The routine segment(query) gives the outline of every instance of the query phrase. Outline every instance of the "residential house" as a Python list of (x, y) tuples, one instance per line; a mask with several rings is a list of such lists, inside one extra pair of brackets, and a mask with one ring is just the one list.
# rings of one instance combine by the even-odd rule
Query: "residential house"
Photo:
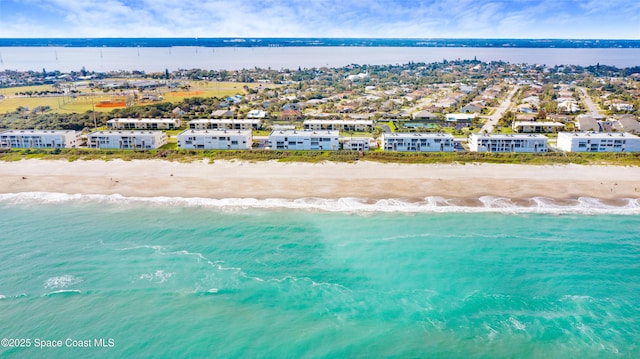
[(575, 100), (571, 99), (568, 100), (558, 101), (557, 106), (557, 110), (560, 112), (568, 112), (572, 113), (577, 112), (581, 109), (580, 108), (578, 104)]
[(268, 113), (262, 110), (252, 110), (247, 114), (247, 118), (256, 118), (261, 119), (266, 118), (267, 114)]
[(234, 114), (233, 111), (229, 110), (222, 109), (220, 110), (216, 110), (211, 113), (211, 117), (216, 118), (228, 118), (233, 117)]
[(186, 112), (179, 107), (175, 107), (172, 111), (172, 114), (176, 116), (182, 116), (186, 114)]
[(298, 110), (291, 108), (284, 110), (280, 113), (280, 119), (286, 121), (295, 121), (301, 118), (302, 117), (302, 113)]
[(605, 101), (605, 105), (609, 106), (609, 110), (616, 111), (632, 111), (633, 109), (633, 105), (623, 101), (621, 100), (615, 99), (613, 100)]
[(602, 129), (601, 128), (598, 122), (594, 117), (586, 115), (580, 115), (576, 117), (577, 122), (576, 124), (576, 128), (580, 131), (584, 132), (589, 131), (593, 131), (598, 132)]
[(462, 113), (479, 113), (482, 111), (483, 107), (477, 104), (471, 103), (469, 103), (461, 108), (460, 111)]
[(445, 126), (450, 127), (456, 127), (460, 124), (468, 126), (472, 124), (473, 120), (477, 115), (472, 113), (470, 114), (456, 113), (450, 114), (445, 114)]
[(412, 117), (415, 120), (435, 120), (438, 118), (437, 115), (429, 111), (423, 110), (413, 114)]
[(624, 116), (617, 117), (617, 121), (613, 125), (613, 129), (618, 132), (626, 132), (634, 134), (640, 134), (640, 124), (633, 115), (622, 115)]

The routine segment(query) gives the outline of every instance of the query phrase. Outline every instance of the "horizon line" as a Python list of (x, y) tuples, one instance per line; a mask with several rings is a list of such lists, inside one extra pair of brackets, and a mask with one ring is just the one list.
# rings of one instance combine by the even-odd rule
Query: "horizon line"
[(327, 39), (338, 40), (342, 39), (353, 40), (528, 40), (547, 41), (551, 40), (586, 41), (640, 41), (640, 38), (574, 38), (552, 37), (331, 37), (309, 36), (301, 37), (297, 36), (287, 37), (238, 36), (223, 36), (205, 37), (197, 36), (187, 37), (183, 36), (167, 37), (131, 37), (106, 36), (102, 37), (11, 37), (1, 38), (0, 41), (12, 40), (16, 39), (25, 40), (31, 39), (36, 40), (49, 39), (53, 40), (70, 39), (84, 40), (103, 39), (191, 39), (195, 40), (202, 39)]

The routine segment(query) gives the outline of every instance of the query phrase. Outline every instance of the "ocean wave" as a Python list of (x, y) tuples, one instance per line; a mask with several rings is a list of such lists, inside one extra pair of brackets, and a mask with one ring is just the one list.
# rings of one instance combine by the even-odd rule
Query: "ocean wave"
[(63, 276), (52, 277), (47, 279), (44, 283), (44, 288), (48, 289), (52, 289), (65, 288), (69, 286), (74, 285), (81, 282), (82, 280), (71, 275), (61, 275)]
[(46, 293), (42, 296), (50, 297), (48, 296), (59, 295), (72, 295), (79, 294), (83, 293), (79, 290), (59, 290), (47, 293)]
[(0, 194), (0, 203), (12, 205), (78, 203), (93, 203), (123, 205), (138, 205), (162, 207), (187, 207), (210, 208), (231, 211), (251, 209), (287, 209), (331, 212), (364, 213), (386, 212), (411, 213), (480, 213), (489, 212), (513, 214), (526, 213), (559, 214), (607, 214), (636, 215), (640, 214), (640, 198), (628, 198), (616, 200), (605, 200), (588, 197), (580, 197), (576, 199), (561, 200), (545, 197), (534, 197), (526, 199), (513, 199), (505, 197), (485, 196), (475, 199), (446, 198), (437, 196), (430, 196), (417, 201), (408, 201), (397, 199), (370, 200), (361, 198), (347, 198), (329, 199), (312, 197), (296, 199), (270, 198), (266, 199), (244, 198), (234, 198), (214, 199), (195, 197), (190, 198), (176, 197), (126, 197), (118, 194), (106, 195), (89, 195), (43, 192), (24, 192), (18, 193)]

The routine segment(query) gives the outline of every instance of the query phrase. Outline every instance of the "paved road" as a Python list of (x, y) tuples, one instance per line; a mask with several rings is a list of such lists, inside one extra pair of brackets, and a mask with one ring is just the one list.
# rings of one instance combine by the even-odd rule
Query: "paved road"
[(600, 111), (598, 109), (594, 103), (592, 101), (585, 88), (581, 87), (579, 87), (579, 91), (580, 90), (585, 103), (591, 115), (601, 115)]
[(481, 129), (480, 133), (491, 133), (497, 124), (499, 120), (510, 106), (512, 97), (513, 97), (519, 88), (519, 86), (515, 86), (508, 94), (507, 96), (492, 115), (488, 118), (486, 122)]

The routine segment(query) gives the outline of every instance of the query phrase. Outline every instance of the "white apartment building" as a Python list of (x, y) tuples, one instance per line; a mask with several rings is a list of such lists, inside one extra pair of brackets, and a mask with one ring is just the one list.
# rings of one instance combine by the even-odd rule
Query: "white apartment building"
[(82, 143), (80, 132), (69, 130), (35, 130), (30, 129), (26, 130), (10, 130), (0, 133), (0, 148), (72, 148), (79, 147)]
[(107, 121), (107, 127), (110, 129), (136, 129), (159, 130), (157, 129), (169, 130), (176, 129), (180, 127), (182, 123), (180, 119), (171, 119), (167, 118), (161, 119), (157, 119), (145, 118), (141, 119), (129, 118), (115, 118)]
[(251, 149), (252, 145), (252, 130), (226, 130), (222, 129), (214, 130), (196, 130), (190, 129), (184, 131), (177, 135), (178, 147), (182, 149), (215, 149), (224, 150), (228, 149), (235, 150), (240, 150)]
[(237, 130), (256, 129), (256, 130), (260, 129), (262, 125), (262, 121), (259, 119), (194, 119), (189, 122), (189, 128), (192, 129), (204, 130), (205, 129), (230, 129)]
[(578, 133), (560, 132), (558, 134), (557, 145), (558, 149), (568, 152), (640, 152), (640, 137), (629, 133), (604, 133), (582, 132)]
[(372, 139), (363, 137), (351, 137), (349, 138), (345, 138), (343, 144), (343, 150), (362, 151), (368, 151), (370, 148), (370, 143)]
[(166, 144), (168, 139), (167, 134), (162, 131), (96, 131), (88, 135), (88, 148), (107, 149), (140, 149), (145, 150), (152, 149), (156, 149)]
[(269, 136), (269, 145), (272, 150), (339, 150), (339, 132), (335, 130), (325, 131), (311, 131), (307, 130), (303, 131), (291, 130), (286, 130), (282, 131), (273, 131)]
[(446, 122), (455, 123), (471, 123), (476, 116), (474, 113), (451, 113), (445, 115)]
[(312, 119), (303, 121), (303, 128), (306, 130), (327, 130), (350, 131), (370, 131), (373, 129), (374, 121), (370, 120), (323, 120)]
[(512, 129), (516, 132), (523, 133), (553, 133), (557, 132), (565, 126), (564, 124), (558, 122), (548, 121), (514, 121), (512, 125)]
[(469, 136), (468, 144), (470, 151), (479, 152), (502, 152), (525, 153), (539, 153), (548, 152), (548, 148), (547, 144), (548, 140), (546, 136), (538, 134), (480, 134), (474, 133)]
[(383, 151), (414, 152), (453, 152), (455, 147), (453, 135), (441, 133), (384, 133), (382, 136)]

